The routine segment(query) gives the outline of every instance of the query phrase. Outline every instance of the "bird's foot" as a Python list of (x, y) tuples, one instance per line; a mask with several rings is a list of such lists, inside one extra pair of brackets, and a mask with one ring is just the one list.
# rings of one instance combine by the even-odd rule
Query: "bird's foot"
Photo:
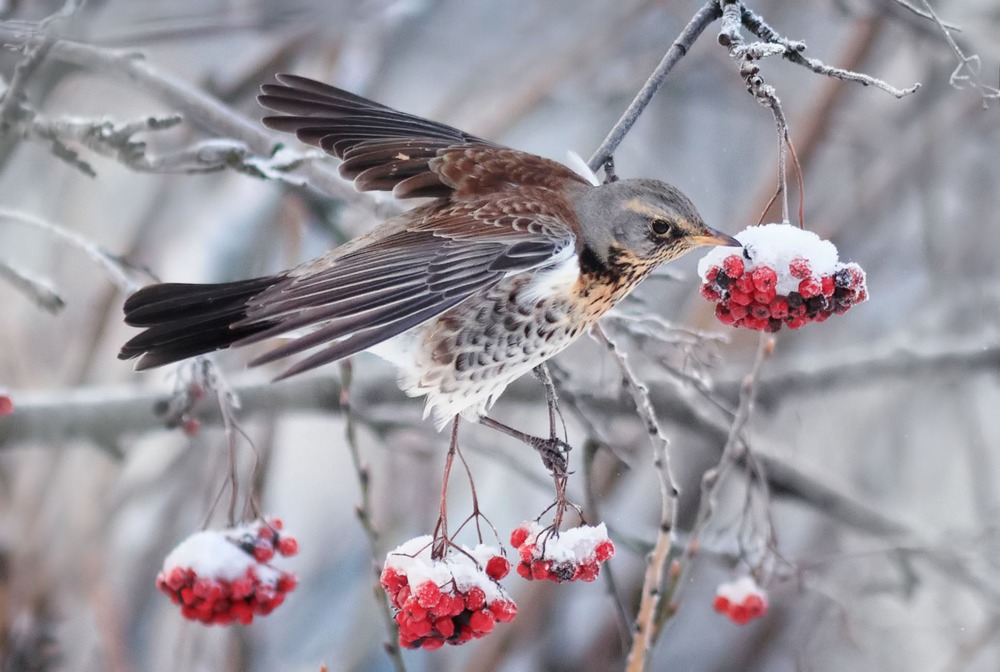
[(557, 478), (568, 476), (568, 455), (572, 447), (567, 443), (555, 437), (544, 439), (540, 437), (530, 437), (529, 443), (541, 456), (544, 466)]

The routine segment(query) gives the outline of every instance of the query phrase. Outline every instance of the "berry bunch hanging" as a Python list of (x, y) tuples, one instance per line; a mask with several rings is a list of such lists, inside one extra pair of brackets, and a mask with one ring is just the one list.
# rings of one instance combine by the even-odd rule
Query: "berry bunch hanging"
[(768, 607), (767, 594), (750, 576), (743, 576), (733, 581), (718, 585), (713, 605), (715, 611), (727, 616), (736, 624), (743, 625), (754, 619), (765, 615)]
[(290, 556), (298, 553), (298, 544), (294, 537), (281, 532), (283, 523), (277, 518), (267, 518), (244, 525), (223, 530), (207, 530), (193, 534), (180, 543), (166, 558), (156, 581), (157, 588), (180, 606), (183, 617), (203, 623), (222, 625), (235, 623), (250, 624), (255, 616), (268, 614), (280, 605), (297, 584), (296, 576), (267, 564), (275, 555)]
[(557, 533), (534, 522), (524, 522), (511, 533), (510, 544), (518, 551), (520, 559), (517, 569), (519, 575), (529, 580), (548, 580), (556, 582), (575, 581), (593, 582), (600, 573), (600, 564), (612, 557), (615, 551), (614, 546), (608, 536), (606, 526), (602, 523), (596, 526), (583, 525)]
[(812, 233), (787, 224), (769, 224), (747, 228), (735, 236), (745, 246), (740, 254), (728, 248), (716, 247), (699, 261), (698, 272), (702, 280), (701, 295), (716, 304), (716, 316), (724, 324), (761, 331), (776, 332), (784, 326), (795, 330), (809, 322), (823, 322), (833, 314), (839, 314), (868, 299), (865, 273), (856, 263), (840, 263), (836, 246)]
[(517, 606), (498, 582), (509, 572), (510, 564), (496, 549), (480, 544), (473, 548), (448, 546), (443, 558), (432, 558), (433, 537), (426, 535), (409, 540), (388, 554), (380, 581), (396, 613), (394, 618), (399, 628), (399, 645), (406, 648), (438, 649), (445, 644), (458, 645), (489, 634), (497, 623), (509, 622), (516, 616)]

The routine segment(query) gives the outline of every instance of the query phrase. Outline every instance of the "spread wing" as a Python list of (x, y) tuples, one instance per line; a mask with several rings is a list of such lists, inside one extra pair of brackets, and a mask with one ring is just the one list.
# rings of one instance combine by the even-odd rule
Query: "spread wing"
[(320, 349), (281, 374), (285, 377), (355, 354), (429, 320), (499, 282), (507, 275), (555, 265), (575, 255), (576, 239), (564, 220), (552, 211), (527, 216), (505, 213), (503, 201), (484, 203), (452, 203), (429, 205), (402, 216), (401, 222), (379, 238), (344, 251), (338, 250), (296, 269), (246, 303), (245, 317), (230, 326), (236, 330), (266, 326), (235, 343), (241, 345), (301, 330), (305, 332), (252, 361), (253, 366), (316, 348)]
[(293, 133), (303, 142), (319, 147), (342, 160), (340, 171), (344, 177), (353, 181), (359, 190), (390, 190), (399, 198), (475, 195), (515, 185), (553, 188), (564, 184), (566, 180), (587, 184), (582, 178), (562, 164), (532, 154), (510, 149), (452, 127), (399, 111), (329, 85), (296, 75), (278, 74), (279, 84), (264, 84), (258, 102), (281, 115), (263, 117), (263, 125), (276, 130)]

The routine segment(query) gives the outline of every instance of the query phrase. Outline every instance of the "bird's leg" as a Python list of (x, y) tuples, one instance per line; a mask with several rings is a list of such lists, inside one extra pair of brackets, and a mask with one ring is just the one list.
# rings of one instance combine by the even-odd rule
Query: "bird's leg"
[(445, 556), (449, 542), (447, 524), (447, 491), (451, 468), (458, 449), (458, 430), (460, 418), (457, 414), (453, 422), (450, 444), (446, 459), (442, 482), (442, 487), (440, 500), (439, 517), (434, 529), (431, 555), (433, 559), (440, 559)]
[(568, 466), (567, 453), (571, 447), (566, 443), (554, 437), (546, 438), (537, 437), (520, 431), (486, 416), (479, 418), (480, 424), (499, 431), (530, 446), (540, 453), (544, 466), (556, 476), (566, 475)]
[(527, 434), (486, 416), (479, 419), (480, 423), (504, 433), (530, 446), (540, 453), (544, 466), (558, 479), (568, 476), (568, 459), (567, 454), (571, 447), (557, 436), (557, 417), (562, 422), (565, 435), (565, 423), (558, 405), (558, 399), (552, 379), (547, 367), (544, 363), (533, 369), (533, 372), (544, 386), (549, 416), (550, 431), (548, 439)]

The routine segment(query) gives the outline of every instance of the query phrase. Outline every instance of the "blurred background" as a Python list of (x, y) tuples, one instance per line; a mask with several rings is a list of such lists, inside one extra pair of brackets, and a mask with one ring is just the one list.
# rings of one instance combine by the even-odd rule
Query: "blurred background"
[[(283, 565), (299, 574), (300, 586), (276, 612), (248, 627), (209, 628), (186, 621), (153, 584), (168, 550), (205, 524), (225, 525), (229, 444), (212, 394), (191, 409), (200, 431), (169, 428), (153, 407), (184, 387), (189, 368), (137, 374), (115, 354), (132, 332), (121, 321), (128, 283), (229, 281), (286, 268), (364, 231), (400, 206), (336, 182), (334, 160), (313, 162), (278, 180), (265, 160), (281, 138), (264, 134), (254, 96), (279, 71), (310, 76), (521, 149), (565, 161), (567, 149), (588, 158), (699, 6), (692, 1), (178, 0), (174, 2), (11, 0), (1, 3), (3, 84), (20, 90), (0, 103), (0, 388), (15, 410), (0, 420), (0, 648), (4, 670), (390, 670), (389, 634), (373, 586), (384, 553), (434, 526), (447, 439), (420, 420), (420, 403), (399, 393), (390, 367), (370, 355), (355, 357), (347, 410), (337, 365), (269, 387), (278, 369), (244, 369), (253, 352), (223, 353), (215, 360), (242, 402), (236, 448), (241, 502), (248, 490), (298, 538), (302, 552)], [(1000, 6), (993, 0), (933, 0), (934, 11), (957, 30), (953, 47), (936, 24), (891, 0), (829, 0), (807, 4), (759, 0), (752, 7), (785, 37), (806, 41), (806, 55), (920, 91), (902, 99), (771, 58), (760, 72), (781, 98), (803, 170), (805, 224), (867, 270), (871, 301), (823, 324), (780, 334), (754, 380), (755, 401), (726, 458), (719, 462), (760, 339), (720, 325), (697, 291), (696, 254), (663, 269), (602, 324), (649, 390), (681, 486), (675, 543), (682, 574), (670, 598), (678, 610), (662, 627), (649, 670), (996, 670), (1000, 664), (1000, 386), (1000, 99)], [(553, 363), (573, 451), (571, 494), (593, 522), (605, 521), (619, 550), (597, 583), (556, 585), (505, 580), (521, 611), (483, 640), (430, 653), (402, 652), (410, 670), (622, 670), (645, 567), (659, 525), (661, 498), (649, 437), (607, 348), (584, 338)], [(679, 64), (615, 155), (618, 175), (663, 178), (690, 195), (709, 224), (732, 234), (758, 221), (775, 187), (777, 140), (770, 112), (749, 97), (714, 23)], [(551, 483), (533, 451), (486, 429), (465, 425), (460, 436), (481, 505), (502, 539), (552, 501)], [(769, 614), (740, 628), (711, 609), (716, 587), (753, 567), (768, 590)], [(136, 134), (146, 145), (103, 156), (72, 129), (166, 117), (183, 114), (181, 124)], [(539, 435), (548, 427), (542, 388), (525, 378), (495, 406), (496, 417)], [(197, 171), (229, 160), (218, 138), (236, 138), (249, 148), (242, 170)], [(449, 499), (454, 522), (470, 512), (468, 486), (458, 477)], [(127, 260), (126, 283), (96, 262), (97, 249)], [(47, 51), (16, 49), (38, 28), (58, 39)], [(362, 501), (379, 536), (373, 542), (354, 513)], [(715, 469), (711, 508), (703, 507), (703, 473)], [(351, 448), (370, 472), (363, 494)]]

